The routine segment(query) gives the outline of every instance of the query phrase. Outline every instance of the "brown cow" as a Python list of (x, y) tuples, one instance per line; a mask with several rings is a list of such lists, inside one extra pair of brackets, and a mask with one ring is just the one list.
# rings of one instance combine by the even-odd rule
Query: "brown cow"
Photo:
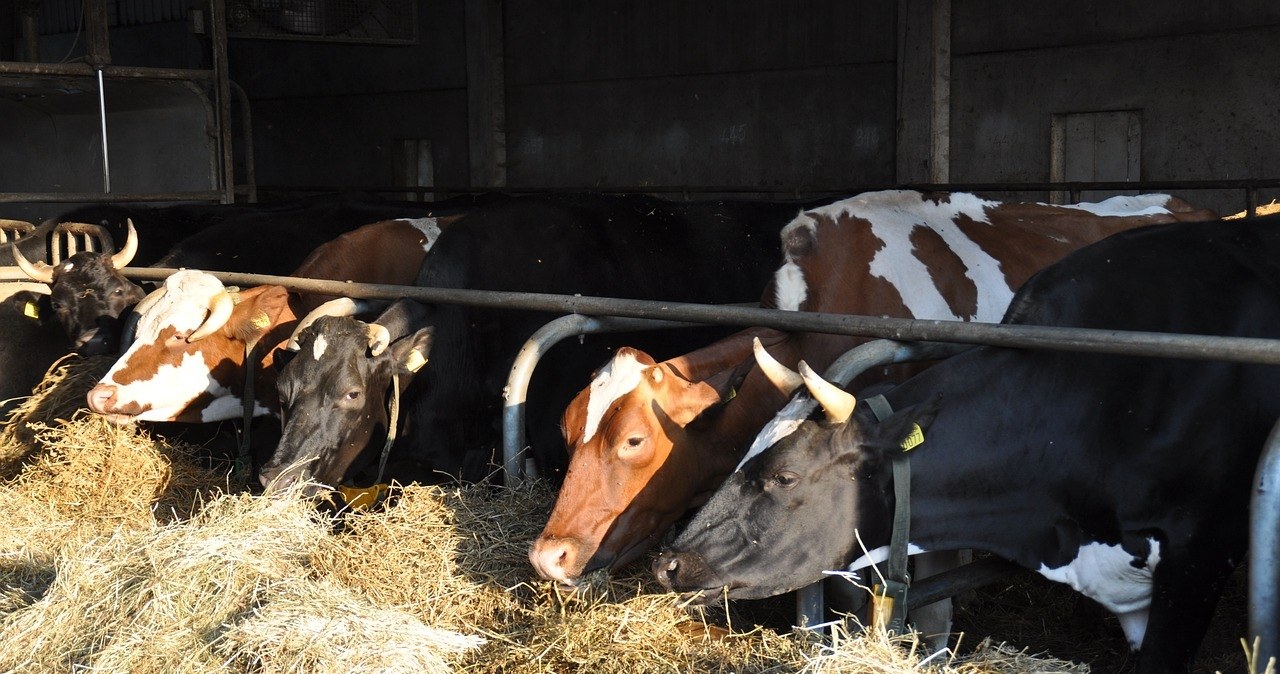
[[(186, 270), (170, 275), (161, 290), (139, 303), (136, 340), (88, 395), (88, 408), (120, 424), (132, 421), (179, 421), (196, 423), (241, 418), (241, 398), (245, 377), (245, 351), (250, 339), (257, 345), (254, 415), (275, 414), (279, 404), (275, 388), (275, 368), (271, 367), (275, 348), (287, 341), (299, 318), (332, 297), (323, 295), (290, 293), (280, 286), (262, 286), (237, 292), (229, 291), (208, 273)], [(384, 221), (366, 225), (322, 245), (292, 274), (298, 277), (409, 285), (415, 280), (423, 258), (443, 227), (461, 216)]]
[[(794, 369), (802, 358), (821, 373), (837, 356), (865, 340), (846, 336), (754, 330), (738, 334), (689, 354), (659, 364), (639, 351), (621, 348), (563, 413), (563, 430), (572, 459), (550, 520), (530, 550), (530, 561), (542, 577), (573, 585), (584, 573), (601, 568), (614, 569), (636, 558), (658, 541), (680, 516), (702, 503), (734, 468), (757, 432), (788, 399), (753, 365), (751, 341), (758, 335), (780, 363)], [(999, 203), (960, 193), (933, 198), (913, 191), (872, 192), (801, 213), (781, 231), (784, 260), (761, 304), (785, 310), (934, 319), (999, 322), (1015, 290), (1035, 271), (1084, 245), (1123, 229), (1172, 221), (1211, 219), (1215, 216), (1166, 195), (1120, 196), (1100, 203), (1063, 206), (1027, 203)], [(748, 371), (732, 398), (721, 404), (736, 368)]]

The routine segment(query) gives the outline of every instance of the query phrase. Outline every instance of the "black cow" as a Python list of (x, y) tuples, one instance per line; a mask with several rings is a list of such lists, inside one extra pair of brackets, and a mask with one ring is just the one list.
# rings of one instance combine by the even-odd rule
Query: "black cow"
[(71, 347), (56, 319), (45, 307), (43, 294), (27, 290), (8, 293), (0, 302), (0, 397), (0, 418), (7, 414), (22, 396), (27, 396), (42, 379), (49, 366), (59, 357), (68, 353)]
[[(518, 198), (476, 211), (444, 231), (423, 262), (418, 286), (536, 292), (719, 303), (756, 301), (780, 259), (777, 231), (802, 207), (801, 203), (724, 202), (678, 203), (642, 196), (567, 195)], [(490, 475), (499, 438), (500, 396), (513, 360), (525, 339), (555, 316), (537, 312), (431, 305), (421, 320), (386, 336), (392, 343), (426, 326), (432, 329), (427, 363), (406, 389), (401, 417), (408, 428), (392, 453), (402, 466), (417, 465), (419, 470), (389, 476), (402, 480), (440, 480), (444, 474), (474, 481)], [(357, 392), (373, 410), (384, 407), (391, 369), (368, 366), (367, 346), (357, 343), (339, 351), (339, 339), (321, 330), (323, 323), (304, 336), (301, 353), (285, 367), (278, 382), (288, 422), (276, 455), (262, 470), (264, 484), (282, 475), (276, 486), (301, 477), (332, 485), (369, 480), (385, 434), (370, 421), (346, 424), (347, 437), (367, 440), (311, 444), (310, 439), (324, 438), (324, 419), (343, 404), (341, 397)], [(587, 337), (554, 347), (536, 370), (527, 403), (531, 445), (543, 474), (555, 479), (566, 463), (557, 424), (558, 416), (594, 368), (606, 361), (612, 347), (637, 343), (664, 354), (682, 353), (725, 332), (717, 329)], [(336, 459), (330, 455), (342, 445), (352, 452)]]
[[(911, 462), (910, 544), (922, 550), (981, 548), (1071, 586), (1116, 613), (1144, 672), (1185, 671), (1205, 632), (1224, 580), (1245, 553), (1251, 479), (1267, 434), (1280, 415), (1280, 368), (1274, 366), (982, 347), (951, 358), (886, 393), (895, 414), (878, 424), (862, 403), (849, 416), (852, 395), (816, 395), (833, 419), (807, 422), (748, 458), (653, 565), (661, 583), (683, 592), (728, 590), (729, 597), (761, 597), (799, 588), (821, 578), (823, 570), (842, 568), (888, 542), (894, 504), (890, 465), (897, 459)], [(1008, 323), (1274, 338), (1280, 334), (1280, 218), (1247, 221), (1173, 224), (1128, 231), (1088, 247), (1035, 275), (1016, 296), (1005, 318)], [(899, 445), (915, 423), (923, 428), (924, 443), (904, 455)]]

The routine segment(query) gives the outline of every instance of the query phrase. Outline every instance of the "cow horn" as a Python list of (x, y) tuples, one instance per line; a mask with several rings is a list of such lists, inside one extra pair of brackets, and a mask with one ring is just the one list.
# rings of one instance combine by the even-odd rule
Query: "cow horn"
[(121, 354), (134, 342), (137, 325), (142, 315), (158, 302), (167, 289), (161, 286), (147, 295), (136, 304), (126, 319), (121, 334)]
[(187, 342), (196, 342), (212, 334), (220, 329), (228, 322), (234, 309), (235, 303), (228, 291), (223, 290), (212, 297), (210, 301), (210, 312), (203, 324), (187, 337)]
[(367, 326), (368, 343), (370, 350), (372, 356), (378, 356), (390, 345), (391, 337), (387, 328), (377, 323), (372, 323)]
[(127, 231), (126, 240), (123, 248), (111, 256), (111, 260), (112, 264), (115, 269), (121, 269), (127, 266), (132, 260), (136, 254), (137, 250), (138, 242), (136, 230), (131, 219), (127, 219)]
[(33, 280), (50, 285), (53, 283), (54, 268), (43, 261), (38, 261), (34, 263), (27, 260), (20, 250), (19, 245), (15, 244), (12, 247), (13, 255), (17, 266)]
[(823, 408), (829, 421), (837, 423), (844, 423), (850, 418), (856, 404), (856, 397), (828, 381), (813, 371), (805, 362), (801, 361), (799, 365), (799, 371), (805, 385), (813, 397)]
[(764, 348), (759, 338), (753, 337), (753, 349), (758, 366), (773, 385), (784, 394), (789, 395), (803, 384), (800, 375), (780, 363)]
[(286, 345), (286, 349), (292, 351), (299, 351), (298, 337), (304, 329), (308, 327), (322, 316), (351, 316), (367, 310), (369, 302), (342, 297), (324, 303), (311, 311), (298, 322)]

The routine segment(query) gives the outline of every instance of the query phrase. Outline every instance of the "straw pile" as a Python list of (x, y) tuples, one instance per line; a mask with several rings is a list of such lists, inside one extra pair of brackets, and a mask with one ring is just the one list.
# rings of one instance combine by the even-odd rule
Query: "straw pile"
[(597, 578), (583, 591), (566, 597), (549, 583), (532, 580), (525, 553), (549, 512), (553, 494), (542, 484), (513, 490), (482, 485), (406, 486), (383, 508), (333, 518), (292, 493), (264, 499), (230, 487), (226, 472), (200, 467), (195, 446), (163, 443), (141, 429), (114, 427), (75, 409), (103, 364), (77, 359), (62, 364), (35, 398), (14, 413), (0, 440), (8, 470), (0, 484), (0, 671), (25, 672), (385, 672), (813, 672), (953, 673), (1088, 672), (1088, 668), (986, 643), (960, 658), (944, 652), (929, 658), (914, 636), (782, 633), (760, 628), (727, 629), (706, 621), (717, 611), (685, 608), (675, 596), (657, 593), (643, 563), (615, 579)]

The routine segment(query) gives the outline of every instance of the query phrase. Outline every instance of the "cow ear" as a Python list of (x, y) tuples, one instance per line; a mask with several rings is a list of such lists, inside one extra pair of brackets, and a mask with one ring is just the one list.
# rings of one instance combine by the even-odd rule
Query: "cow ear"
[(280, 324), (281, 318), (288, 305), (288, 291), (281, 286), (263, 286), (261, 291), (246, 299), (242, 293), (242, 302), (237, 305), (226, 328), (234, 335), (247, 341), (263, 334), (275, 326)]
[(289, 350), (284, 348), (277, 348), (272, 353), (272, 366), (277, 375), (281, 374), (285, 368), (294, 358), (298, 352)]
[(388, 349), (392, 361), (402, 374), (413, 374), (418, 372), (428, 361), (433, 338), (433, 327), (425, 327), (406, 337), (396, 341)]
[(883, 452), (892, 453), (912, 450), (926, 442), (926, 432), (937, 413), (939, 400), (935, 397), (924, 403), (910, 407), (895, 413), (887, 419), (877, 424), (871, 424), (864, 429), (863, 445), (873, 447)]

